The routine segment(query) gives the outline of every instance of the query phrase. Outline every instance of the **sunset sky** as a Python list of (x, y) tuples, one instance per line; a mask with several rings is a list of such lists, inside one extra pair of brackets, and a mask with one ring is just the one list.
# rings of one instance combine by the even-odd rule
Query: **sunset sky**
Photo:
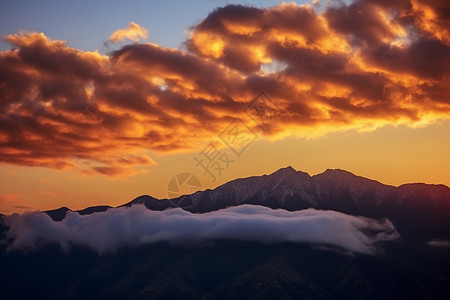
[(337, 167), (391, 185), (413, 182), (450, 184), (450, 5), (447, 0), (311, 1), (284, 2), (270, 1), (87, 1), (19, 1), (1, 1), (0, 10), (0, 149), (0, 213), (8, 213), (50, 209), (66, 206), (75, 209), (104, 204), (114, 206), (125, 203), (142, 194), (163, 198), (168, 197), (168, 182), (178, 173), (191, 173), (199, 179), (202, 189), (213, 188), (235, 178), (266, 174), (288, 165), (312, 175)]

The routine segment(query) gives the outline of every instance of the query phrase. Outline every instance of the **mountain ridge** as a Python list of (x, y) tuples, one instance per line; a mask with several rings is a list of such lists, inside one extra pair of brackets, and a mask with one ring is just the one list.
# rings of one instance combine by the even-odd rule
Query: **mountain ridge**
[[(376, 180), (363, 177), (342, 169), (327, 169), (323, 172), (312, 176), (305, 172), (296, 170), (292, 166), (287, 166), (269, 174), (239, 178), (232, 180), (213, 189), (208, 189), (170, 199), (160, 199), (147, 195), (141, 195), (120, 206), (130, 206), (134, 204), (144, 204), (148, 209), (157, 210), (163, 210), (168, 208), (179, 207), (189, 211), (201, 213), (244, 204), (253, 204), (290, 210), (297, 210), (306, 208), (331, 209), (340, 210), (338, 206), (353, 205), (367, 205), (376, 207), (381, 205), (404, 204), (410, 202), (424, 202), (434, 206), (443, 204), (450, 207), (450, 188), (443, 184), (407, 183), (396, 186), (384, 184)], [(70, 209), (66, 207), (52, 210), (44, 211), (55, 219), (61, 220)], [(86, 214), (107, 210), (110, 206), (94, 206), (76, 211), (82, 214)]]
[[(397, 186), (387, 185), (375, 180), (366, 178), (341, 169), (328, 169), (322, 173), (311, 176), (307, 173), (301, 171), (297, 171), (291, 167), (284, 167), (268, 175), (256, 176), (235, 179), (213, 189), (209, 189), (189, 195), (183, 195), (177, 198), (157, 200), (167, 203), (154, 202), (155, 197), (142, 195), (125, 204), (129, 206), (136, 203), (143, 203), (150, 209), (163, 209), (176, 206), (195, 212), (205, 212), (242, 204), (265, 204), (273, 208), (284, 208), (290, 210), (300, 209), (304, 206), (317, 207), (323, 202), (336, 201), (336, 194), (348, 201), (356, 203), (363, 201), (378, 206), (384, 202), (398, 202), (408, 201), (412, 198), (420, 198), (415, 201), (426, 201), (428, 196), (432, 201), (431, 205), (435, 205), (439, 202), (450, 202), (450, 188), (441, 184), (408, 183)], [(150, 197), (148, 204), (145, 200), (146, 197)]]
[[(311, 208), (322, 210), (333, 210), (347, 214), (375, 218), (388, 218), (398, 227), (403, 236), (418, 238), (422, 240), (440, 238), (450, 239), (450, 230), (447, 219), (450, 214), (450, 188), (441, 184), (408, 183), (397, 186), (387, 185), (378, 181), (359, 176), (347, 171), (339, 169), (328, 169), (322, 173), (311, 176), (307, 173), (298, 171), (291, 167), (284, 167), (270, 174), (235, 179), (215, 188), (196, 192), (190, 195), (185, 195), (172, 199), (159, 199), (146, 195), (139, 196), (119, 207), (141, 204), (149, 209), (158, 211), (178, 207), (193, 213), (204, 213), (246, 204), (259, 205), (275, 209), (281, 209), (293, 211)], [(69, 209), (64, 207), (59, 209), (45, 212), (56, 221), (62, 220)], [(110, 207), (104, 206), (95, 206), (78, 211), (83, 214), (104, 211)]]
[(142, 195), (124, 205), (129, 206), (137, 203), (144, 204), (148, 209), (157, 210), (178, 207), (194, 213), (204, 213), (245, 204), (260, 205), (274, 209), (282, 209), (293, 211), (311, 208), (322, 210), (333, 210), (348, 214), (376, 218), (389, 218), (396, 226), (405, 238), (411, 238), (423, 240), (438, 238), (450, 239), (450, 229), (448, 225), (448, 216), (450, 216), (450, 188), (444, 185), (433, 185), (421, 183), (403, 184), (399, 186), (386, 185), (378, 181), (359, 176), (347, 171), (338, 169), (328, 169), (324, 172), (313, 176), (301, 171), (297, 171), (291, 167), (286, 167), (266, 175), (235, 179), (216, 188), (197, 192), (190, 195), (184, 195), (174, 199), (155, 200), (153, 197)]

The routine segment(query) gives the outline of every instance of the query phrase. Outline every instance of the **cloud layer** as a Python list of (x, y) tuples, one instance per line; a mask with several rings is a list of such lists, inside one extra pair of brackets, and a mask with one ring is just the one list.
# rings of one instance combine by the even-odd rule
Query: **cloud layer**
[[(332, 2), (318, 12), (309, 5), (283, 4), (267, 8), (230, 5), (215, 10), (202, 21), (194, 26), (183, 50), (166, 48), (150, 43), (132, 43), (107, 55), (70, 48), (64, 41), (53, 41), (41, 33), (12, 34), (3, 38), (14, 48), (0, 53), (0, 161), (20, 165), (79, 170), (84, 173), (117, 176), (133, 174), (154, 163), (145, 153), (149, 150), (166, 152), (187, 149), (199, 149), (205, 140), (218, 135), (234, 118), (240, 118), (260, 136), (273, 139), (290, 135), (307, 136), (323, 134), (334, 130), (359, 129), (366, 130), (389, 124), (421, 125), (450, 116), (450, 31), (449, 2), (444, 0), (423, 1), (413, 0), (378, 1), (358, 0), (348, 4), (342, 1)], [(247, 105), (262, 89), (271, 97), (281, 112), (270, 116), (270, 122), (263, 127), (251, 120), (245, 112)], [(135, 41), (146, 36), (146, 30), (131, 22), (129, 27), (115, 32), (109, 40), (117, 42), (127, 38)]]
[(109, 209), (109, 211), (82, 216), (75, 212), (68, 212), (65, 219), (60, 222), (55, 222), (45, 213), (33, 212), (5, 217), (6, 222), (10, 228), (7, 234), (8, 239), (13, 240), (8, 249), (15, 250), (31, 249), (47, 244), (58, 244), (67, 251), (71, 245), (85, 246), (101, 254), (115, 251), (121, 247), (162, 242), (166, 242), (173, 245), (190, 245), (218, 239), (260, 242), (266, 244), (287, 242), (304, 243), (334, 246), (353, 252), (371, 254), (375, 254), (377, 243), (395, 239), (400, 237), (389, 219), (380, 221), (367, 218), (348, 215), (334, 211), (322, 211), (311, 209), (291, 212), (258, 206), (246, 205), (203, 214), (194, 214), (178, 208), (161, 211), (151, 211), (140, 205), (135, 205), (130, 208), (125, 207)]

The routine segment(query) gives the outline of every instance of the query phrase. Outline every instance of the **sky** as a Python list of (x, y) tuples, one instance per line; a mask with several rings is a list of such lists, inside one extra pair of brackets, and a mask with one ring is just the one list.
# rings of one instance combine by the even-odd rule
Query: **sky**
[[(289, 165), (312, 175), (337, 167), (391, 185), (420, 182), (450, 185), (450, 98), (450, 5), (444, 0), (421, 1), (415, 0), (376, 1), (375, 0), (280, 2), (274, 1), (80, 1), (0, 1), (0, 214), (67, 207), (75, 210), (95, 205), (121, 205), (142, 194), (162, 198), (217, 186), (235, 178), (267, 174)], [(196, 178), (194, 186), (175, 181), (181, 178)]]

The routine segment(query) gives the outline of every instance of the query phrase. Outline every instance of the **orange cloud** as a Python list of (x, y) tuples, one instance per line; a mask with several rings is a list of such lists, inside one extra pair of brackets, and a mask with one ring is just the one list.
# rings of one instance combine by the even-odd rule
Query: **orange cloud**
[(410, 12), (405, 12), (405, 15), (412, 16), (418, 29), (444, 43), (448, 46), (450, 45), (450, 21), (448, 17), (448, 1), (442, 0), (424, 1), (412, 0), (411, 2), (412, 8)]
[[(438, 13), (445, 4), (435, 0), (425, 4), (432, 13), (419, 14), (417, 1), (378, 2), (361, 0), (349, 4), (331, 5), (320, 14), (308, 5), (284, 4), (263, 9), (245, 6), (230, 5), (214, 11), (195, 27), (186, 43), (186, 50), (170, 49), (153, 44), (136, 43), (124, 46), (108, 55), (77, 50), (67, 46), (65, 42), (50, 40), (44, 34), (32, 33), (5, 36), (5, 40), (14, 45), (14, 50), (0, 52), (0, 162), (13, 164), (77, 170), (85, 174), (100, 174), (116, 177), (139, 173), (155, 163), (148, 155), (149, 150), (165, 152), (200, 148), (205, 140), (215, 137), (235, 118), (243, 120), (260, 136), (272, 139), (293, 135), (311, 137), (338, 130), (372, 130), (387, 124), (427, 124), (450, 115), (450, 50), (444, 30), (448, 15)], [(251, 119), (246, 110), (249, 103), (263, 89), (274, 101), (279, 112)], [(267, 72), (267, 66), (272, 64), (282, 66)], [(269, 120), (263, 127), (254, 120)], [(442, 31), (431, 30), (439, 25)]]
[(122, 29), (120, 29), (112, 33), (109, 38), (108, 41), (114, 43), (118, 43), (123, 41), (127, 39), (131, 41), (137, 42), (141, 39), (145, 39), (147, 38), (148, 30), (144, 28), (138, 24), (134, 22), (130, 22), (126, 28)]
[(31, 207), (24, 206), (23, 201), (20, 194), (16, 193), (6, 193), (8, 194), (0, 195), (0, 201), (1, 211), (0, 213), (4, 214), (8, 214), (14, 212), (20, 211), (23, 212), (31, 209), (29, 208)]
[(10, 193), (0, 196), (0, 202), (4, 203), (5, 202), (16, 202), (20, 200), (20, 195), (16, 193)]

